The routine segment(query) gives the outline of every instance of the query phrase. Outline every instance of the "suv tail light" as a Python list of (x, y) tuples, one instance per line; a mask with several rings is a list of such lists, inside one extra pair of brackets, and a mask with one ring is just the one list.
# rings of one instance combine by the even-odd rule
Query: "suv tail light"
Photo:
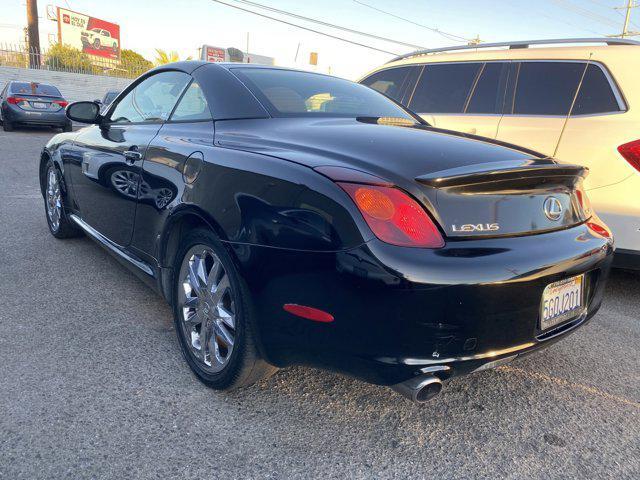
[(6, 99), (8, 103), (16, 105), (19, 103), (27, 101), (26, 100), (26, 99), (18, 97), (8, 96)]
[(431, 248), (439, 248), (444, 246), (444, 240), (437, 227), (424, 209), (414, 200), (400, 189), (393, 187), (337, 182), (354, 201), (369, 226), (377, 238), (387, 243), (400, 246)]
[(637, 170), (640, 171), (640, 140), (636, 140), (631, 142), (624, 144), (618, 147), (619, 152), (627, 161), (627, 162)]

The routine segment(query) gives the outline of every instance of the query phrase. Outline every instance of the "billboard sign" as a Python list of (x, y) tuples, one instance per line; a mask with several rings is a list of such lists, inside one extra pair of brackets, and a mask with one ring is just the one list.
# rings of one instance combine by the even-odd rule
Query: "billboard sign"
[(225, 49), (207, 45), (203, 45), (201, 52), (201, 59), (210, 62), (224, 62), (226, 58), (226, 54)]
[(103, 20), (66, 9), (57, 7), (58, 33), (58, 40), (60, 44), (68, 45), (79, 49), (88, 55), (110, 59), (119, 59), (120, 55), (120, 29), (119, 25)]
[(250, 63), (255, 63), (265, 65), (274, 65), (275, 63), (274, 58), (250, 53), (246, 54), (239, 49), (231, 47), (229, 48), (223, 48), (207, 45), (203, 45), (201, 49), (200, 59), (209, 62), (227, 62)]

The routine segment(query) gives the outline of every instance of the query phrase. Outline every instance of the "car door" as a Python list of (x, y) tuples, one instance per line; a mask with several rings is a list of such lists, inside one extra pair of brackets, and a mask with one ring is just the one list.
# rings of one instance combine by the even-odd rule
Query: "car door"
[(179, 199), (181, 199), (185, 186), (194, 181), (203, 165), (205, 155), (214, 145), (214, 125), (211, 112), (203, 91), (199, 83), (194, 79), (188, 86), (168, 121), (163, 124), (158, 135), (154, 138), (149, 146), (143, 163), (141, 184), (137, 209), (132, 247), (150, 261), (159, 259), (158, 250), (160, 238), (168, 217)]
[(408, 100), (408, 107), (436, 127), (495, 139), (501, 115), (508, 71), (506, 62), (459, 62), (457, 63), (424, 64)]
[(72, 171), (73, 186), (83, 221), (113, 242), (121, 246), (129, 245), (132, 237), (137, 199), (139, 192), (141, 167), (148, 146), (172, 111), (179, 97), (190, 80), (190, 76), (182, 72), (164, 71), (148, 77), (139, 82), (110, 108), (103, 124), (83, 129), (76, 138), (74, 148), (77, 161)]
[(586, 65), (583, 61), (537, 61), (528, 61), (514, 62), (514, 73), (509, 89), (505, 112), (498, 128), (497, 139), (525, 147), (539, 152), (545, 155), (553, 156), (571, 105)]

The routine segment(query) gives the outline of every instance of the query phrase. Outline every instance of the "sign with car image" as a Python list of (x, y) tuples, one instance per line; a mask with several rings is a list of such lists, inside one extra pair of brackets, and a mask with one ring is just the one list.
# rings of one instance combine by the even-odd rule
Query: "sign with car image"
[(120, 26), (110, 22), (62, 8), (58, 7), (57, 11), (58, 29), (58, 36), (60, 44), (69, 45), (76, 48), (91, 56), (113, 59), (119, 59), (120, 55)]

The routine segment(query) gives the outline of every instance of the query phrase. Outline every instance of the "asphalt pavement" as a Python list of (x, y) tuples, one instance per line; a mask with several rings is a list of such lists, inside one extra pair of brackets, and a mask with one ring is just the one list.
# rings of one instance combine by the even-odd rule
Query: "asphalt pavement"
[(340, 375), (301, 367), (289, 368), (256, 385), (233, 393), (216, 393), (199, 383), (182, 360), (168, 305), (89, 239), (57, 240), (48, 233), (36, 174), (40, 150), (54, 133), (44, 128), (0, 133), (0, 479), (261, 478), (461, 478), (640, 478), (640, 274), (616, 270), (609, 281), (605, 304), (591, 323), (552, 347), (494, 370), (452, 380), (434, 402), (421, 406), (413, 405), (387, 388), (365, 384)]

